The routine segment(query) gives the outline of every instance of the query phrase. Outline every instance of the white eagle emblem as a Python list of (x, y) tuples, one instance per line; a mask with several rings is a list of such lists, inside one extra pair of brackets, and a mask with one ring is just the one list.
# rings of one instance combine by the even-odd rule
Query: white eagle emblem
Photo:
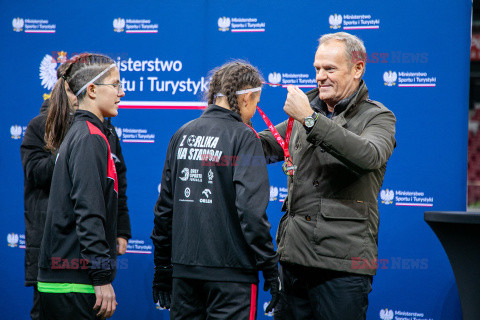
[(270, 186), (270, 201), (276, 201), (279, 193), (278, 187)]
[(268, 317), (273, 317), (273, 314), (275, 309), (274, 309), (271, 311), (267, 313), (265, 312), (267, 307), (270, 302), (269, 300), (269, 302), (265, 302), (263, 306), (264, 314)]
[(392, 320), (394, 316), (393, 311), (386, 308), (387, 309), (384, 309), (380, 310), (379, 317), (380, 315), (380, 319), (385, 320)]
[(19, 17), (15, 18), (12, 21), (13, 30), (17, 32), (21, 32), (23, 30), (24, 24), (24, 20), (21, 18), (17, 18)]
[(225, 17), (221, 17), (218, 19), (218, 23), (219, 31), (220, 31), (224, 32), (229, 30), (230, 24), (231, 23), (230, 18)]
[(125, 19), (119, 18), (115, 19), (114, 18), (113, 23), (114, 31), (117, 32), (122, 32), (124, 31), (125, 23)]
[(39, 70), (40, 72), (40, 79), (42, 80), (41, 85), (45, 88), (49, 90), (53, 89), (54, 86), (57, 80), (57, 72), (56, 74), (57, 63), (55, 59), (47, 53), (41, 62)]
[(388, 71), (389, 72), (385, 72), (383, 76), (384, 82), (385, 85), (391, 87), (389, 86), (394, 86), (397, 79), (397, 74), (396, 72)]
[(385, 190), (381, 190), (380, 194), (381, 202), (387, 205), (393, 203), (394, 195), (394, 191), (392, 190), (387, 189)]
[(273, 72), (268, 75), (268, 79), (269, 83), (276, 84), (280, 84), (282, 78), (280, 73)]
[(7, 236), (7, 240), (9, 248), (10, 247), (15, 247), (17, 246), (19, 241), (19, 237), (18, 234), (13, 233), (9, 233)]
[(10, 131), (12, 139), (20, 139), (21, 137), (22, 131), (22, 127), (18, 125), (13, 125), (12, 127), (11, 125)]
[(122, 133), (122, 129), (119, 127), (115, 127), (115, 130), (117, 135), (119, 139), (121, 139)]
[(342, 22), (342, 16), (338, 14), (334, 14), (329, 16), (329, 20), (330, 28), (335, 29), (339, 29)]

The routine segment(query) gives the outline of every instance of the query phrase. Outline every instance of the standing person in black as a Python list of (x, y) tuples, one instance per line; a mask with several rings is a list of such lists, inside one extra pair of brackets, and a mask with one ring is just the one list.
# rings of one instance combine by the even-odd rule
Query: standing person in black
[(154, 210), (155, 216), (153, 233), (155, 272), (153, 287), (154, 302), (158, 301), (161, 307), (171, 308), (171, 319), (217, 319), (256, 319), (258, 271), (262, 270), (265, 281), (264, 291), (270, 290), (273, 299), (267, 308), (268, 313), (276, 305), (279, 288), (279, 280), (277, 266), (278, 258), (273, 246), (266, 211), (269, 198), (269, 181), (261, 144), (256, 132), (248, 125), (260, 98), (262, 80), (257, 70), (249, 64), (241, 62), (230, 62), (214, 71), (210, 85), (208, 100), (209, 106), (199, 118), (184, 125), (175, 133), (170, 142), (163, 171), (160, 194)]
[[(24, 136), (20, 150), (24, 174), (25, 229), (26, 239), (25, 266), (25, 286), (33, 286), (34, 292), (33, 305), (30, 315), (32, 320), (39, 319), (39, 311), (40, 305), (37, 287), (38, 263), (38, 257), (43, 236), (49, 194), (56, 154), (49, 151), (45, 148), (45, 124), (49, 108), (50, 100), (48, 99), (42, 104), (39, 115), (30, 121)], [(126, 193), (127, 184), (126, 177), (126, 168), (119, 141), (109, 117), (105, 123), (113, 134), (108, 136), (117, 172), (119, 189), (117, 237), (117, 254), (121, 255), (126, 252), (127, 241), (131, 238), (130, 223)], [(65, 88), (72, 114), (78, 107), (78, 103), (75, 95), (65, 82)], [(61, 78), (70, 63), (62, 63), (57, 70), (57, 78)]]
[[(39, 297), (37, 287), (38, 261), (38, 257), (44, 229), (50, 187), (55, 161), (55, 155), (44, 148), (46, 144), (44, 139), (45, 129), (45, 123), (49, 106), (49, 98), (41, 105), (40, 114), (30, 121), (27, 127), (20, 149), (21, 157), (24, 173), (25, 234), (26, 238), (25, 263), (25, 286), (32, 286), (34, 291), (33, 300), (33, 306), (30, 313), (31, 320), (35, 320), (39, 319)], [(69, 102), (74, 110), (77, 106), (76, 97), (67, 86), (65, 87)], [(61, 64), (57, 70), (57, 78), (60, 78), (65, 71), (67, 64)]]
[[(116, 271), (117, 239), (118, 180), (108, 137), (114, 133), (103, 124), (104, 118), (116, 116), (120, 99), (125, 94), (121, 87), (119, 71), (114, 62), (106, 56), (95, 54), (82, 54), (70, 61), (65, 73), (58, 81), (52, 93), (51, 103), (46, 123), (46, 132), (45, 137), (47, 149), (55, 152), (57, 156), (51, 184), (44, 235), (39, 256), (38, 291), (40, 292), (41, 319), (86, 319), (107, 318), (113, 315), (117, 305), (112, 284)], [(71, 112), (65, 90), (66, 85), (75, 93), (79, 106), (71, 122)]]

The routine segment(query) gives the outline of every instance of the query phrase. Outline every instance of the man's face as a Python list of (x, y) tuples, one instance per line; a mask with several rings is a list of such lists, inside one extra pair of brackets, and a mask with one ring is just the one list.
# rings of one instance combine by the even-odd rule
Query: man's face
[(319, 97), (331, 107), (335, 106), (339, 101), (351, 95), (357, 89), (362, 73), (364, 65), (362, 61), (355, 64), (348, 62), (345, 52), (345, 44), (341, 41), (335, 40), (331, 40), (319, 46), (315, 55), (314, 66), (316, 70), (316, 79), (319, 90)]

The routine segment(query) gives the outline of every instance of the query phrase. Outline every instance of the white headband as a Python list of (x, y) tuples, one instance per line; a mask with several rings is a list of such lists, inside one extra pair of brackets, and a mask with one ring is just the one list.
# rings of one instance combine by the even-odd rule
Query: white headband
[[(239, 95), (251, 92), (257, 92), (262, 90), (262, 87), (255, 87), (257, 88), (253, 88), (242, 90), (236, 91), (235, 94), (238, 95)], [(221, 93), (217, 93), (216, 96), (219, 97), (224, 97), (225, 95)]]
[(110, 65), (104, 70), (90, 81), (83, 86), (76, 94), (76, 96), (80, 95), (88, 86), (97, 80), (112, 68), (117, 66), (115, 65), (117, 64), (113, 63)]

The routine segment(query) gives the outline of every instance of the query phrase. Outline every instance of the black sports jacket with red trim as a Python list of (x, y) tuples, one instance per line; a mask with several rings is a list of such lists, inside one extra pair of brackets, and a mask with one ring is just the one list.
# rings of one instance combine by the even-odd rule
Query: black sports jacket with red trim
[(47, 282), (104, 285), (112, 282), (116, 272), (116, 250), (118, 185), (116, 172), (108, 141), (108, 135), (112, 134), (94, 114), (85, 110), (78, 110), (75, 114), (73, 123), (59, 149), (53, 174), (48, 205), (44, 236), (42, 242), (39, 259), (39, 270), (38, 281)]
[(265, 159), (260, 141), (254, 130), (244, 124), (237, 113), (211, 104), (200, 117), (182, 126), (173, 136), (168, 147), (161, 183), (161, 191), (154, 210), (155, 215), (153, 232), (151, 237), (155, 246), (154, 259), (156, 267), (173, 264), (173, 277), (220, 281), (248, 282), (253, 283), (258, 282), (258, 271), (272, 272), (277, 270), (277, 255), (274, 249), (266, 212), (269, 199), (269, 182)]

